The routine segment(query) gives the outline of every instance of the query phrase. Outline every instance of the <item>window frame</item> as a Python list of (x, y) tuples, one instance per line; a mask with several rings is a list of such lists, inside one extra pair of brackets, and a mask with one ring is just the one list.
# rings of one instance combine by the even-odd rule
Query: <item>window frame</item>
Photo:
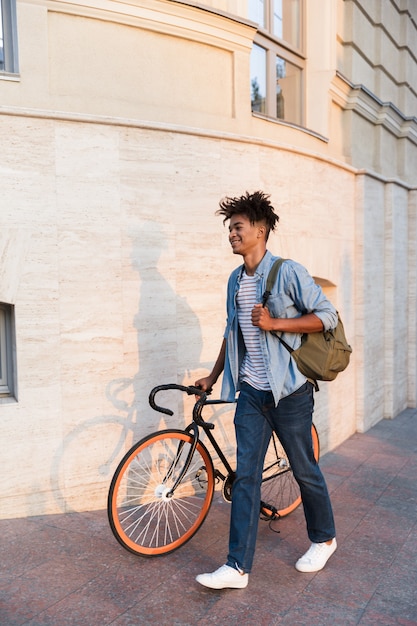
[(0, 0), (1, 9), (0, 13), (1, 19), (1, 31), (3, 35), (3, 58), (4, 66), (2, 70), (0, 67), (0, 76), (10, 74), (18, 74), (19, 72), (18, 52), (17, 39), (17, 21), (16, 0)]
[[(306, 118), (305, 112), (306, 106), (305, 73), (306, 67), (305, 42), (305, 0), (300, 0), (300, 22), (299, 26), (300, 30), (299, 36), (300, 44), (299, 48), (273, 34), (273, 0), (265, 0), (265, 27), (258, 26), (253, 43), (262, 48), (266, 51), (266, 86), (265, 109), (265, 113), (253, 111), (251, 112), (257, 116), (265, 117), (269, 119), (304, 127)], [(294, 123), (282, 118), (277, 117), (276, 112), (276, 58), (277, 56), (287, 61), (300, 70), (300, 109), (299, 113), (300, 119), (299, 123)]]
[(14, 306), (6, 303), (0, 302), (0, 398), (14, 397), (16, 393), (16, 361), (15, 357), (16, 351), (15, 341)]

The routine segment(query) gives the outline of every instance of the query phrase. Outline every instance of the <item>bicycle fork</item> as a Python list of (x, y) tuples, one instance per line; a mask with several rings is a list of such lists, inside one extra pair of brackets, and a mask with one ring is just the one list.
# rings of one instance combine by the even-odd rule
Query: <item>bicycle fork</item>
[[(193, 422), (185, 429), (188, 433), (192, 432), (193, 439), (185, 461), (179, 474), (170, 490), (166, 492), (165, 497), (168, 498), (172, 498), (177, 487), (181, 482), (187, 472), (190, 465), (197, 445), (199, 433), (198, 432), (198, 428)], [(184, 441), (180, 441), (174, 458), (162, 482), (164, 485), (171, 478), (180, 459), (185, 442)]]

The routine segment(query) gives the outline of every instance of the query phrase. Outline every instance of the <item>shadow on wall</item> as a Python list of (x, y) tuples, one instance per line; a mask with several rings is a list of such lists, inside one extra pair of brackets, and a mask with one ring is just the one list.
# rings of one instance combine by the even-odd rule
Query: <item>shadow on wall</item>
[[(156, 385), (170, 383), (193, 384), (192, 371), (212, 364), (201, 364), (202, 337), (199, 320), (185, 298), (176, 292), (177, 267), (187, 267), (181, 258), (182, 250), (175, 251), (175, 241), (169, 242), (160, 223), (149, 221), (134, 233), (129, 233), (130, 251), (129, 265), (139, 274), (140, 282), (138, 305), (132, 319), (125, 318), (123, 333), (125, 340), (125, 358), (132, 362), (132, 352), (137, 350), (137, 370), (133, 378), (121, 378), (110, 381), (105, 390), (110, 409), (109, 414), (93, 417), (80, 423), (65, 438), (54, 456), (51, 471), (51, 483), (55, 499), (63, 512), (105, 509), (109, 485), (118, 463), (133, 443), (151, 432), (169, 427), (180, 428), (184, 426), (184, 405), (187, 410), (187, 424), (192, 400), (187, 404), (180, 392), (163, 392), (158, 395), (158, 404), (172, 409), (175, 415), (171, 418), (153, 411), (148, 404), (149, 391)], [(127, 268), (123, 272), (125, 298), (137, 297), (125, 279), (129, 272)], [(174, 286), (166, 278), (160, 268), (161, 263), (165, 266)], [(131, 303), (126, 299), (122, 305), (129, 311)], [(131, 340), (136, 334), (136, 346)]]

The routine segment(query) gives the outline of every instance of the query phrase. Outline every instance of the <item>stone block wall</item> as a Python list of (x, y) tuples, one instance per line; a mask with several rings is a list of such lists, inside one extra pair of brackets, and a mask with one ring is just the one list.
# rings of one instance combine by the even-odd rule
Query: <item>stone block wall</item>
[[(329, 294), (344, 317), (347, 334), (354, 337), (353, 273), (354, 253), (354, 220), (349, 208), (354, 203), (355, 177), (349, 170), (295, 152), (201, 136), (129, 127), (18, 117), (0, 117), (3, 156), (9, 164), (9, 176), (2, 179), (3, 201), (1, 216), (2, 272), (0, 299), (15, 304), (17, 336), (18, 399), (1, 403), (3, 462), (8, 478), (1, 505), (2, 516), (10, 516), (105, 507), (107, 488), (116, 464), (132, 441), (162, 427), (184, 425), (192, 401), (166, 394), (161, 399), (176, 410), (173, 419), (153, 412), (148, 405), (148, 393), (154, 385), (168, 382), (191, 383), (211, 367), (220, 346), (225, 320), (225, 292), (228, 273), (240, 261), (232, 256), (221, 218), (214, 216), (221, 196), (262, 188), (270, 194), (280, 216), (280, 229), (270, 242), (271, 251), (300, 260), (314, 274), (336, 285)], [(335, 383), (325, 384), (317, 397), (317, 422), (325, 451), (355, 431), (354, 364)], [(227, 442), (232, 436), (231, 417), (218, 429)]]

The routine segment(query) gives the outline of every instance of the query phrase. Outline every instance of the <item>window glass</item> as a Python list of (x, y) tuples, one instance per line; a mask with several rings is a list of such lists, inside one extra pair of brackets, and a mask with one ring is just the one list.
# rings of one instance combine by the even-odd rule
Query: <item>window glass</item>
[(299, 50), (301, 42), (300, 0), (273, 0), (273, 6), (272, 33), (278, 38), (282, 39)]
[(17, 40), (16, 0), (0, 0), (0, 72), (17, 73), (18, 69)]
[(247, 0), (250, 17), (259, 24), (259, 28), (255, 35), (251, 56), (250, 81), (252, 111), (263, 114), (270, 118), (280, 119), (302, 126), (304, 121), (303, 108), (303, 78), (306, 61), (302, 48), (304, 44), (302, 34), (303, 10), (304, 0)]
[(255, 44), (254, 45), (251, 52), (251, 66), (250, 70), (251, 74), (251, 97), (252, 111), (258, 111), (256, 112), (266, 113), (266, 50)]
[(281, 57), (277, 56), (276, 59), (276, 117), (301, 125), (301, 69)]
[(257, 23), (261, 28), (265, 28), (265, 0), (249, 0), (248, 5), (248, 18)]
[(274, 0), (273, 9), (273, 33), (279, 38), (283, 39), (283, 17), (282, 4), (282, 0)]
[(0, 392), (7, 390), (7, 370), (6, 347), (6, 321), (5, 310), (0, 307)]
[(4, 303), (0, 303), (0, 396), (12, 396), (15, 388), (14, 381), (14, 363), (13, 352), (15, 344), (14, 339), (14, 328), (13, 307)]
[(2, 5), (1, 0), (0, 0), (0, 71), (4, 71), (4, 48), (3, 29)]

